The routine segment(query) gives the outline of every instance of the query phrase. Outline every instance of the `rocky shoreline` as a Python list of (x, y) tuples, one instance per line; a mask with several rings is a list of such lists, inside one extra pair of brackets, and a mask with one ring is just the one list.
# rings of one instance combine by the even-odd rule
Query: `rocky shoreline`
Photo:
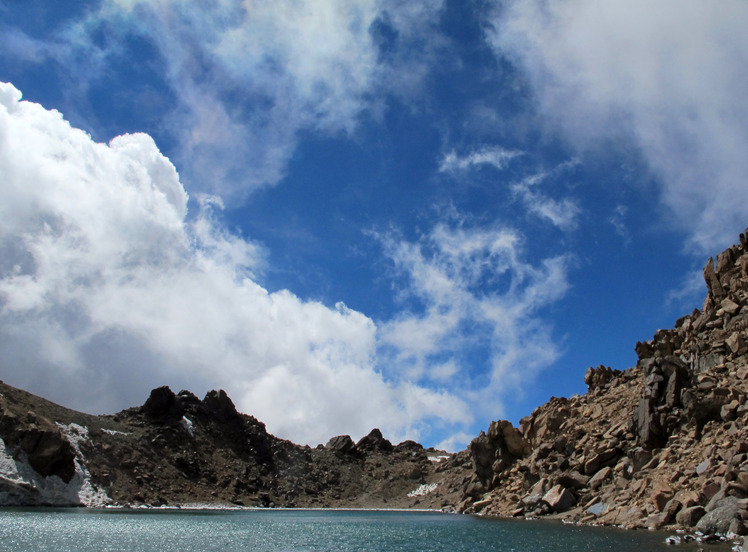
[(746, 535), (748, 526), (748, 244), (744, 233), (738, 243), (708, 262), (703, 272), (708, 291), (703, 307), (678, 320), (673, 329), (657, 331), (650, 341), (636, 343), (637, 365), (622, 372), (601, 365), (586, 372), (586, 395), (552, 399), (521, 421), (518, 428), (505, 421), (495, 421), (462, 452), (453, 454), (426, 448), (410, 440), (393, 446), (377, 429), (357, 442), (340, 435), (317, 447), (300, 446), (270, 435), (259, 420), (238, 412), (224, 391), (211, 391), (201, 400), (186, 390), (175, 394), (167, 386), (154, 390), (144, 405), (109, 416), (91, 416), (69, 410), (4, 384), (0, 384), (0, 503), (7, 505), (174, 505), (192, 503), (272, 507), (421, 508), (500, 516), (559, 519), (569, 522), (656, 529), (700, 531), (704, 534)]

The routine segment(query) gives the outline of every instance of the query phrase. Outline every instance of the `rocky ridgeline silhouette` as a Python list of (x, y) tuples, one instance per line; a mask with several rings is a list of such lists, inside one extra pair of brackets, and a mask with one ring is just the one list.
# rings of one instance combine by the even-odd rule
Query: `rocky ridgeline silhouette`
[(461, 453), (447, 454), (407, 441), (394, 447), (377, 429), (356, 443), (348, 436), (339, 436), (313, 449), (271, 436), (257, 419), (238, 412), (224, 391), (210, 391), (202, 401), (186, 390), (176, 394), (166, 387), (155, 389), (144, 405), (109, 416), (90, 416), (69, 410), (4, 384), (0, 385), (0, 503), (24, 505), (169, 505), (206, 504), (297, 507), (436, 508), (501, 516), (547, 517), (628, 527), (695, 527), (706, 533), (745, 533), (748, 516), (748, 402), (748, 247), (744, 233), (739, 243), (708, 262), (703, 272), (708, 291), (703, 308), (678, 320), (674, 329), (657, 331), (652, 340), (636, 344), (637, 366), (621, 372), (601, 365), (586, 372), (586, 395), (552, 399), (514, 426), (506, 421), (495, 421)]
[(636, 344), (637, 366), (623, 372), (603, 366), (589, 369), (584, 378), (589, 390), (583, 397), (554, 398), (520, 421), (519, 429), (506, 422), (495, 422), (468, 446), (474, 471), (458, 510), (508, 516), (547, 516), (584, 522), (637, 527), (694, 527), (704, 532), (745, 534), (748, 515), (748, 404), (745, 397), (748, 384), (748, 260), (745, 234), (741, 234), (739, 243), (708, 262), (703, 272), (708, 292), (702, 309), (678, 320), (674, 329), (657, 331), (651, 341)]
[(109, 416), (91, 416), (72, 411), (0, 382), (0, 488), (0, 505), (40, 505), (73, 506), (136, 505), (165, 506), (203, 505), (276, 507), (443, 508), (459, 502), (462, 479), (469, 477), (469, 460), (452, 472), (461, 474), (460, 482), (432, 491), (446, 480), (440, 473), (440, 466), (450, 455), (407, 441), (393, 446), (376, 428), (356, 443), (347, 435), (332, 438), (326, 445), (311, 448), (272, 436), (258, 419), (239, 413), (224, 391), (211, 391), (201, 400), (186, 390), (175, 395), (167, 386), (153, 390), (144, 405)]

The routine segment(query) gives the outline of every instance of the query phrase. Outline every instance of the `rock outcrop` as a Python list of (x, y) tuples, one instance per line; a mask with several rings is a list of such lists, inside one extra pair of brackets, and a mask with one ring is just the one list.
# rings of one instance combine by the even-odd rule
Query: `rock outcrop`
[(519, 422), (518, 435), (529, 448), (511, 451), (502, 438), (490, 437), (501, 424), (501, 435), (512, 434), (505, 421), (476, 438), (468, 448), (473, 465), (473, 476), (466, 488), (460, 511), (512, 516), (549, 516), (581, 521), (635, 527), (698, 527), (701, 531), (744, 534), (748, 499), (748, 321), (748, 255), (745, 235), (740, 235), (740, 243), (709, 260), (703, 272), (708, 291), (703, 307), (676, 321), (674, 329), (657, 331), (651, 341), (636, 343), (637, 365), (623, 372), (603, 366), (588, 369), (584, 379), (589, 391), (583, 396), (553, 399)]
[(91, 416), (71, 411), (0, 382), (0, 505), (47, 505), (64, 506), (213, 504), (278, 507), (449, 507), (457, 502), (469, 465), (453, 462), (451, 472), (460, 474), (454, 482), (438, 470), (451, 455), (441, 451), (428, 450), (409, 440), (394, 447), (376, 428), (356, 443), (347, 435), (332, 438), (327, 445), (312, 448), (276, 438), (255, 418), (239, 413), (225, 391), (211, 391), (201, 400), (187, 390), (176, 394), (166, 386), (153, 390), (143, 406), (132, 408), (111, 416)]

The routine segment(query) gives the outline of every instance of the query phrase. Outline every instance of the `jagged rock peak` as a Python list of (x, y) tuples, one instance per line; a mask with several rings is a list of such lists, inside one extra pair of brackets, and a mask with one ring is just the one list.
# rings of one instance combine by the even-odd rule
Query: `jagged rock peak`
[(614, 370), (609, 367), (600, 364), (597, 368), (589, 367), (583, 380), (588, 387), (588, 391), (603, 387), (614, 379), (618, 377), (623, 373), (619, 370)]
[(386, 452), (392, 451), (394, 448), (391, 442), (384, 438), (381, 432), (378, 428), (374, 428), (371, 432), (356, 443), (356, 448), (363, 452), (378, 450)]
[(330, 439), (324, 447), (328, 449), (346, 455), (358, 453), (356, 445), (349, 435), (339, 435), (341, 436), (336, 436)]
[(203, 403), (209, 412), (214, 415), (217, 419), (224, 421), (238, 417), (239, 415), (232, 400), (228, 396), (224, 390), (212, 390), (208, 392), (203, 400)]
[(162, 386), (152, 390), (149, 397), (146, 401), (142, 408), (145, 414), (153, 418), (165, 417), (171, 410), (175, 404), (176, 400), (176, 396), (168, 386)]

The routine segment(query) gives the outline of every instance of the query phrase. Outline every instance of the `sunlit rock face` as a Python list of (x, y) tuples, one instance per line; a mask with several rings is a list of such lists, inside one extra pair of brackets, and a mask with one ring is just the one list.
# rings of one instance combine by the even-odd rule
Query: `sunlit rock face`
[(521, 420), (516, 434), (528, 444), (530, 453), (511, 452), (507, 422), (494, 422), (488, 432), (475, 439), (469, 447), (474, 472), (458, 509), (505, 515), (562, 517), (581, 521), (637, 527), (696, 526), (707, 531), (746, 533), (748, 486), (748, 355), (748, 242), (742, 233), (739, 242), (707, 262), (703, 273), (708, 289), (703, 308), (679, 319), (673, 329), (657, 331), (651, 341), (636, 343), (637, 365), (623, 372), (603, 366), (589, 369), (584, 377), (589, 391), (583, 396), (552, 399)]

